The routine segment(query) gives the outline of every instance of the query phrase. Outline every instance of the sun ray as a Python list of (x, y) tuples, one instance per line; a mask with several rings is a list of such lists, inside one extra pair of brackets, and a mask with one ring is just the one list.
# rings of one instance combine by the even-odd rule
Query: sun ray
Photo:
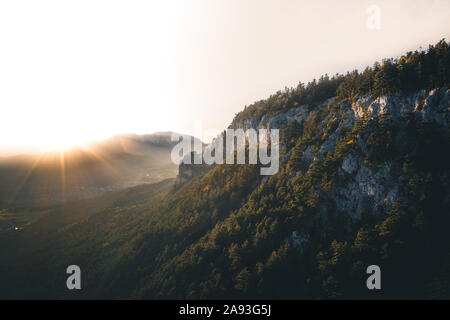
[(67, 188), (66, 181), (66, 176), (65, 157), (65, 153), (64, 149), (61, 149), (60, 147), (59, 152), (60, 171), (61, 177), (61, 197), (62, 201), (65, 201), (66, 199), (66, 186)]
[(99, 161), (108, 168), (111, 172), (117, 176), (121, 175), (120, 174), (119, 171), (115, 168), (102, 156), (100, 151), (98, 151), (98, 149), (92, 146), (89, 148), (85, 150), (87, 151)]
[(12, 204), (16, 199), (19, 193), (25, 185), (32, 174), (41, 161), (44, 155), (40, 155), (35, 158), (30, 168), (27, 172), (24, 177), (15, 189), (11, 198), (8, 204), (8, 206)]

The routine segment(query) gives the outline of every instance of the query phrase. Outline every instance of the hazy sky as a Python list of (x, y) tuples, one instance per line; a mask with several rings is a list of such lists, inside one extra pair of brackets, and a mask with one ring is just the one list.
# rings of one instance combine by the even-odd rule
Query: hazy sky
[[(332, 74), (366, 66), (385, 57), (391, 57), (435, 43), (442, 38), (450, 38), (450, 1), (421, 1), (403, 0), (375, 1), (229, 0), (99, 1), (67, 0), (43, 1), (0, 0), (0, 151), (9, 146), (31, 146), (46, 148), (94, 139), (102, 139), (115, 134), (132, 132), (143, 133), (169, 130), (192, 134), (200, 124), (204, 130), (222, 131), (242, 108), (287, 86), (295, 86), (300, 81), (306, 82), (325, 73)], [(379, 8), (379, 21), (373, 8)]]

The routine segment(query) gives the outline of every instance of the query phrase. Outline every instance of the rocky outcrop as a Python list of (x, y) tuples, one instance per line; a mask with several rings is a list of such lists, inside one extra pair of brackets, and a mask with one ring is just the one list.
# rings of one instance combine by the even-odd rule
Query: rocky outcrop
[(296, 122), (301, 122), (305, 120), (309, 117), (310, 111), (310, 106), (306, 105), (303, 105), (298, 107), (290, 109), (284, 112), (284, 111), (276, 113), (273, 115), (264, 115), (261, 117), (252, 117), (247, 119), (243, 119), (233, 120), (229, 127), (234, 129), (239, 128), (246, 130), (250, 128), (257, 129), (263, 129), (280, 128), (285, 126), (289, 123)]
[[(444, 126), (448, 126), (450, 122), (450, 89), (437, 88), (429, 91), (423, 90), (409, 95), (393, 94), (374, 98), (370, 96), (363, 96), (359, 97), (351, 104), (347, 102), (339, 102), (343, 107), (346, 113), (345, 124), (347, 126), (351, 125), (356, 119), (375, 117), (388, 114), (395, 118), (403, 116), (409, 113), (413, 112), (421, 116), (423, 121), (430, 122), (434, 120), (439, 124)], [(229, 128), (241, 128), (245, 130), (249, 128), (259, 129), (260, 128), (281, 128), (286, 127), (288, 123), (307, 121), (310, 115), (312, 110), (335, 103), (335, 99), (332, 98), (313, 108), (308, 105), (304, 105), (284, 111), (278, 112), (272, 115), (264, 115), (261, 117), (253, 117), (246, 119), (236, 119), (230, 124)]]
[(193, 152), (189, 155), (188, 155), (180, 162), (176, 182), (177, 185), (181, 185), (195, 177), (202, 175), (210, 169), (210, 166), (206, 164), (200, 163), (201, 157), (195, 152)]
[(449, 115), (450, 107), (450, 89), (445, 89), (439, 88), (429, 91), (422, 90), (416, 93), (404, 96), (399, 94), (387, 95), (376, 98), (372, 98), (369, 96), (359, 97), (351, 106), (355, 119), (367, 117), (373, 117), (388, 114), (395, 118), (397, 117), (404, 116), (409, 113), (413, 112), (422, 117), (423, 121), (427, 122), (436, 121), (439, 125), (448, 126), (450, 119)]
[[(364, 96), (358, 97), (351, 103), (347, 101), (336, 102), (334, 98), (329, 99), (317, 106), (303, 105), (273, 114), (266, 114), (260, 117), (253, 117), (246, 119), (235, 119), (229, 127), (235, 129), (240, 128), (246, 130), (250, 128), (257, 129), (285, 129), (289, 123), (303, 123), (309, 120), (314, 111), (332, 105), (338, 106), (343, 114), (335, 130), (329, 131), (325, 140), (317, 147), (308, 146), (303, 153), (302, 160), (310, 166), (314, 161), (325, 157), (328, 153), (333, 152), (338, 142), (343, 136), (343, 129), (352, 127), (356, 120), (373, 118), (388, 115), (394, 119), (401, 119), (409, 114), (413, 114), (424, 122), (434, 122), (438, 125), (448, 128), (450, 119), (450, 89), (437, 88), (429, 91), (423, 90), (407, 95), (395, 94), (378, 97)], [(342, 160), (342, 164), (337, 173), (342, 183), (328, 194), (329, 198), (334, 200), (338, 211), (347, 213), (353, 218), (358, 219), (365, 210), (373, 211), (377, 208), (382, 207), (386, 208), (398, 199), (398, 182), (391, 176), (391, 163), (386, 163), (376, 168), (370, 167), (363, 161), (368, 149), (364, 141), (359, 135), (356, 142), (361, 154), (350, 154)], [(188, 164), (187, 161), (182, 161), (179, 166), (179, 173), (177, 179), (177, 185), (181, 184), (208, 171), (210, 167), (204, 164)], [(331, 120), (328, 116), (319, 124), (324, 135)], [(268, 177), (262, 177), (258, 184), (267, 181)], [(285, 150), (288, 156), (293, 150)], [(199, 155), (193, 154), (193, 159)]]
[(340, 180), (348, 182), (340, 184), (338, 188), (333, 189), (329, 197), (334, 199), (337, 207), (337, 210), (348, 214), (354, 218), (360, 218), (363, 211), (367, 210), (371, 211), (378, 206), (386, 207), (397, 199), (398, 191), (397, 181), (393, 179), (390, 173), (390, 166), (388, 163), (375, 171), (367, 166), (364, 162), (362, 157), (355, 156), (351, 154), (344, 159), (341, 167), (338, 172), (341, 178), (349, 178)]
[[(241, 128), (245, 130), (250, 128), (281, 129), (286, 128), (289, 123), (296, 122), (300, 123), (308, 121), (314, 111), (333, 104), (341, 109), (342, 116), (338, 125), (332, 132), (328, 131), (326, 137), (314, 153), (312, 146), (308, 146), (303, 153), (301, 160), (310, 165), (315, 161), (325, 157), (329, 152), (333, 152), (339, 140), (343, 138), (343, 128), (352, 128), (356, 120), (363, 119), (369, 119), (387, 115), (394, 119), (400, 120), (409, 114), (413, 114), (423, 122), (430, 122), (434, 121), (437, 125), (448, 128), (450, 119), (450, 89), (437, 88), (429, 91), (423, 90), (408, 95), (394, 94), (374, 98), (370, 96), (359, 96), (351, 103), (347, 101), (340, 102), (330, 99), (318, 106), (313, 107), (304, 105), (270, 115), (234, 120), (229, 128)], [(387, 162), (375, 168), (367, 166), (364, 159), (367, 154), (367, 146), (362, 138), (358, 135), (356, 142), (360, 153), (351, 153), (343, 159), (342, 164), (337, 173), (340, 180), (339, 186), (328, 193), (328, 197), (334, 200), (337, 211), (346, 213), (355, 219), (359, 219), (365, 210), (374, 211), (378, 208), (386, 208), (398, 199), (399, 191), (398, 181), (391, 174), (391, 163)], [(324, 135), (330, 119), (327, 117), (319, 124)], [(297, 243), (297, 239), (294, 234), (292, 241)], [(288, 154), (293, 150), (287, 150)]]

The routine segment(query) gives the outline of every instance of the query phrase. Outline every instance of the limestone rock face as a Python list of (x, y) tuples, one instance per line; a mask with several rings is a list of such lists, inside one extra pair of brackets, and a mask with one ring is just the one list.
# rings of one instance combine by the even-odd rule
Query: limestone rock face
[(241, 120), (234, 120), (229, 127), (234, 129), (239, 128), (246, 130), (250, 128), (257, 129), (269, 129), (273, 128), (276, 129), (285, 127), (289, 123), (297, 122), (300, 123), (305, 120), (308, 119), (310, 112), (308, 105), (303, 105), (298, 107), (287, 110), (289, 111), (276, 113), (273, 115), (264, 115), (260, 117), (252, 117), (247, 119)]
[[(434, 120), (441, 125), (448, 126), (450, 121), (450, 89), (437, 88), (429, 91), (422, 90), (408, 95), (392, 94), (374, 98), (367, 96), (362, 96), (358, 98), (351, 104), (344, 102), (340, 103), (346, 113), (345, 125), (349, 125), (355, 120), (367, 117), (375, 117), (388, 114), (395, 118), (401, 117), (413, 112), (420, 115), (425, 122), (430, 122)], [(295, 122), (300, 123), (309, 119), (313, 107), (306, 105), (301, 106), (284, 111), (278, 112), (272, 115), (264, 115), (260, 117), (253, 117), (246, 119), (233, 120), (229, 128), (241, 128), (245, 130), (252, 128), (257, 129), (262, 128), (269, 129), (286, 127), (288, 123)], [(317, 107), (319, 107), (333, 104), (336, 101), (332, 97)]]
[(359, 164), (360, 161), (355, 157), (352, 155), (348, 155), (344, 160), (342, 164), (342, 169), (349, 174), (353, 174), (358, 168)]
[[(450, 116), (450, 89), (437, 88), (429, 91), (423, 90), (408, 95), (394, 94), (374, 98), (370, 96), (359, 96), (351, 103), (347, 101), (340, 102), (330, 99), (318, 106), (313, 106), (304, 105), (270, 115), (234, 120), (229, 128), (241, 128), (245, 130), (250, 128), (281, 129), (286, 128), (289, 123), (296, 122), (300, 123), (308, 121), (313, 113), (321, 107), (326, 107), (333, 104), (338, 107), (343, 115), (336, 129), (327, 132), (327, 125), (332, 120), (327, 117), (320, 123), (320, 127), (326, 137), (319, 146), (310, 145), (303, 151), (302, 160), (307, 164), (306, 168), (311, 168), (312, 163), (327, 156), (327, 154), (334, 151), (339, 140), (343, 138), (344, 128), (352, 128), (356, 121), (362, 119), (371, 119), (388, 115), (393, 119), (400, 121), (410, 114), (414, 115), (423, 122), (433, 122), (445, 128), (449, 128)], [(398, 199), (399, 193), (399, 183), (392, 173), (392, 164), (388, 162), (375, 168), (367, 165), (364, 160), (368, 149), (363, 138), (359, 134), (355, 142), (360, 153), (351, 153), (344, 158), (338, 172), (340, 184), (329, 192), (329, 197), (334, 200), (337, 211), (345, 213), (354, 219), (359, 219), (364, 211), (373, 211), (377, 208), (386, 208)], [(301, 242), (296, 234), (292, 234), (291, 241), (296, 244)], [(292, 150), (286, 150), (286, 154), (291, 154)]]
[[(408, 95), (394, 94), (374, 98), (370, 96), (359, 96), (351, 103), (347, 101), (336, 102), (334, 98), (326, 100), (322, 104), (315, 106), (303, 105), (276, 113), (244, 119), (234, 119), (229, 128), (235, 129), (278, 129), (283, 130), (290, 123), (296, 122), (300, 124), (308, 121), (316, 110), (333, 105), (339, 107), (343, 116), (335, 129), (327, 132), (327, 127), (332, 119), (327, 116), (319, 125), (326, 137), (318, 147), (310, 145), (303, 151), (302, 160), (310, 169), (313, 162), (323, 158), (334, 151), (339, 140), (343, 138), (344, 128), (351, 128), (358, 119), (371, 119), (382, 116), (388, 115), (393, 119), (400, 121), (409, 114), (413, 114), (423, 122), (434, 122), (440, 126), (448, 128), (450, 119), (450, 89), (437, 88), (429, 91), (422, 90)], [(398, 182), (392, 175), (390, 162), (376, 168), (370, 167), (365, 163), (364, 159), (367, 154), (367, 146), (359, 134), (355, 142), (360, 150), (359, 154), (350, 154), (344, 158), (340, 167), (337, 172), (340, 182), (338, 186), (329, 192), (329, 197), (335, 201), (337, 211), (345, 213), (355, 219), (359, 219), (364, 211), (373, 211), (377, 208), (386, 208), (397, 200), (399, 192)], [(179, 167), (178, 184), (182, 184), (191, 179), (202, 174), (208, 170), (209, 166), (196, 164), (187, 164), (184, 160)], [(286, 162), (293, 149), (289, 149), (280, 162)], [(256, 185), (266, 182), (269, 177), (262, 177)], [(296, 243), (298, 239), (294, 235), (292, 240)]]
[(430, 122), (434, 120), (439, 124), (444, 126), (448, 126), (450, 120), (449, 116), (450, 108), (449, 103), (450, 93), (450, 89), (437, 88), (427, 92), (424, 90), (408, 95), (395, 94), (382, 96), (374, 99), (368, 96), (358, 98), (351, 106), (356, 120), (365, 117), (374, 117), (386, 114), (396, 117), (404, 116), (410, 112), (414, 112), (420, 115), (424, 122)]

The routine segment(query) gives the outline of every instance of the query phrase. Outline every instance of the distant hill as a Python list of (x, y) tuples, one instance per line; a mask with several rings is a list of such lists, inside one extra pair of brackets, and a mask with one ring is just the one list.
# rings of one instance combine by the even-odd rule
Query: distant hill
[(177, 173), (177, 164), (172, 163), (170, 156), (172, 148), (176, 142), (171, 141), (171, 132), (143, 135), (119, 135), (103, 141), (90, 144), (87, 148), (79, 148), (61, 153), (57, 151), (43, 154), (21, 155), (0, 158), (0, 207), (19, 208), (48, 205), (62, 201), (86, 198), (96, 196), (108, 191), (118, 190), (144, 183), (153, 183), (169, 178), (174, 178)]

